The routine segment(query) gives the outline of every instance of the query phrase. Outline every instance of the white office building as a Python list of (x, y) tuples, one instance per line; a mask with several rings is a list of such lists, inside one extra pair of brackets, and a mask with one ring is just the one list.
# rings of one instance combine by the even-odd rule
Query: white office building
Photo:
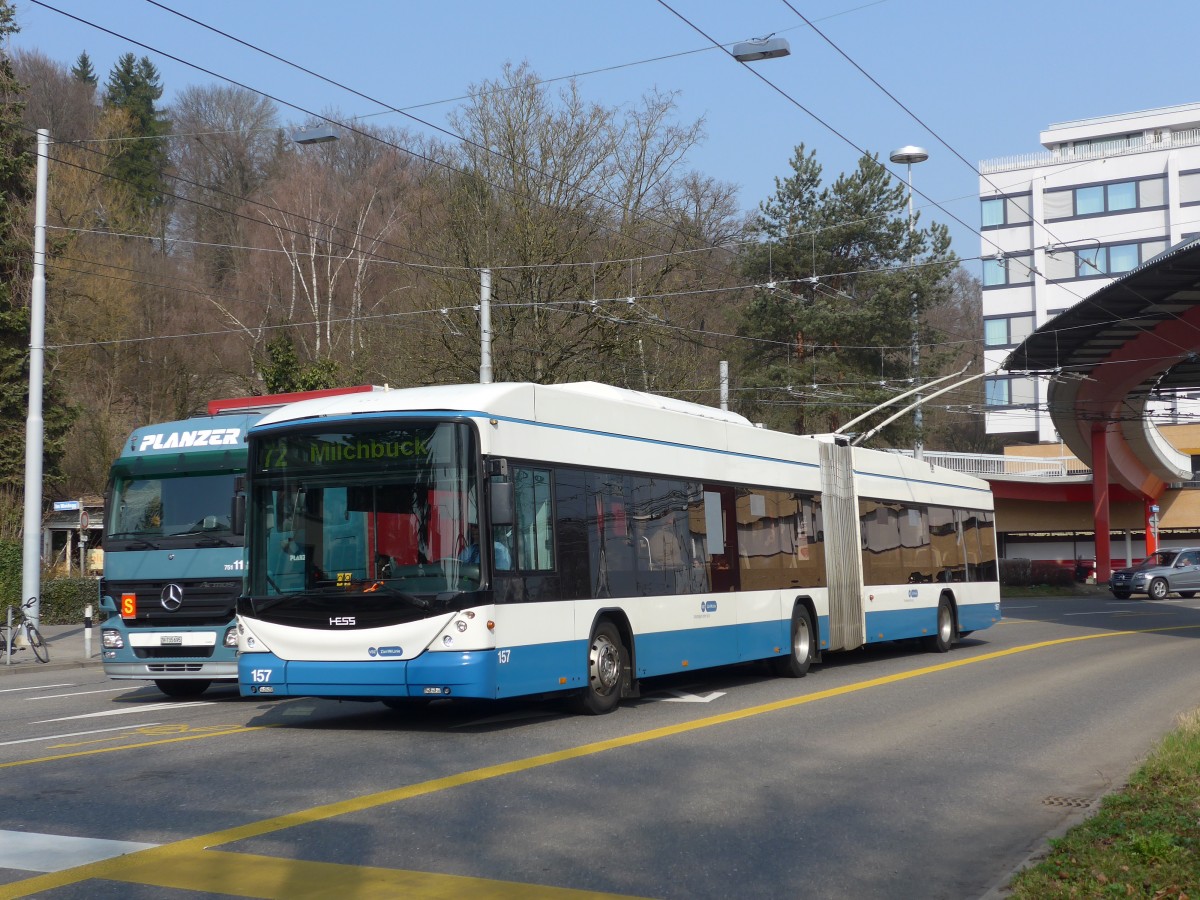
[[(988, 369), (995, 369), (1026, 336), (1060, 312), (1179, 241), (1200, 234), (1200, 103), (1054, 124), (1040, 134), (1043, 152), (985, 161), (980, 164), (981, 240), (985, 358)], [(1018, 375), (1004, 375), (987, 381), (987, 432), (1022, 440), (1045, 442), (1057, 440), (1046, 406), (1046, 382)], [(1156, 407), (1164, 424), (1198, 408), (1193, 397), (1166, 397)]]

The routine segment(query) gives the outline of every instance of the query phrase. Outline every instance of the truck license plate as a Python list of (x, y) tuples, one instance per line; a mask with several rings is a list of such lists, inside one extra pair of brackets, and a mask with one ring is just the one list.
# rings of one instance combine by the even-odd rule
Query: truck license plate
[(160, 646), (171, 645), (182, 645), (182, 635), (162, 635), (160, 638)]

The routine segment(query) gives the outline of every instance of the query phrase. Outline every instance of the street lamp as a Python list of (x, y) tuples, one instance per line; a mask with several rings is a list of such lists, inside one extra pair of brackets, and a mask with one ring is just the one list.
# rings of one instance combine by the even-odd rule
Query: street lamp
[[(913, 210), (912, 165), (928, 160), (928, 152), (923, 148), (908, 144), (893, 151), (888, 158), (894, 164), (905, 164), (907, 168), (908, 202), (908, 234), (910, 249), (910, 273), (913, 273)], [(918, 384), (920, 375), (919, 294), (914, 290), (911, 295), (911, 351), (911, 368), (914, 384)], [(918, 392), (913, 420), (916, 433), (914, 443), (914, 458), (923, 459), (923, 421), (922, 398)]]
[(790, 55), (790, 48), (787, 39), (768, 36), (732, 45), (731, 55), (738, 61), (743, 63), (782, 57)]

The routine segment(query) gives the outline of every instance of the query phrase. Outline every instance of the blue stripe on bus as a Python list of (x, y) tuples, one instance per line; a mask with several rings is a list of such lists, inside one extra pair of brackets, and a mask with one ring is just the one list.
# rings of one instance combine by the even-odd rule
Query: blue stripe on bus
[[(582, 689), (586, 682), (587, 642), (582, 640), (464, 652), (427, 652), (411, 660), (337, 661), (285, 661), (272, 654), (243, 654), (239, 660), (239, 681), (243, 696), (256, 696), (255, 688), (272, 687), (271, 695), (359, 698), (440, 696), (491, 699)], [(789, 621), (777, 621), (642, 634), (637, 637), (635, 649), (636, 677), (640, 678), (734, 664), (786, 654), (790, 648)], [(867, 613), (866, 642), (873, 643), (933, 635), (936, 630), (936, 607)], [(972, 631), (988, 627), (1001, 619), (995, 603), (968, 604), (958, 607), (958, 629)], [(817, 628), (828, 635), (828, 618), (823, 616)]]

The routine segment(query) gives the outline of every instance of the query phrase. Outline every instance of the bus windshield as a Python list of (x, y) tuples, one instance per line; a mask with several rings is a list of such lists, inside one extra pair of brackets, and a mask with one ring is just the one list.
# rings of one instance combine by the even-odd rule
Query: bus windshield
[(378, 611), (407, 605), (427, 609), (435, 596), (477, 590), (482, 582), (476, 539), (478, 516), (476, 444), (473, 430), (463, 423), (423, 423), (411, 425), (283, 434), (254, 439), (251, 450), (253, 482), (249, 513), (249, 594), (282, 609), (292, 602), (300, 609), (332, 608), (330, 602), (312, 603), (314, 596), (324, 596), (338, 607), (369, 606)]
[(230, 514), (234, 488), (234, 473), (225, 472), (199, 475), (179, 475), (117, 474), (113, 481), (106, 537), (119, 545), (123, 541), (157, 544), (162, 539), (169, 539), (170, 547), (178, 547), (190, 537), (209, 543), (216, 541), (233, 546), (241, 543), (231, 532)]

